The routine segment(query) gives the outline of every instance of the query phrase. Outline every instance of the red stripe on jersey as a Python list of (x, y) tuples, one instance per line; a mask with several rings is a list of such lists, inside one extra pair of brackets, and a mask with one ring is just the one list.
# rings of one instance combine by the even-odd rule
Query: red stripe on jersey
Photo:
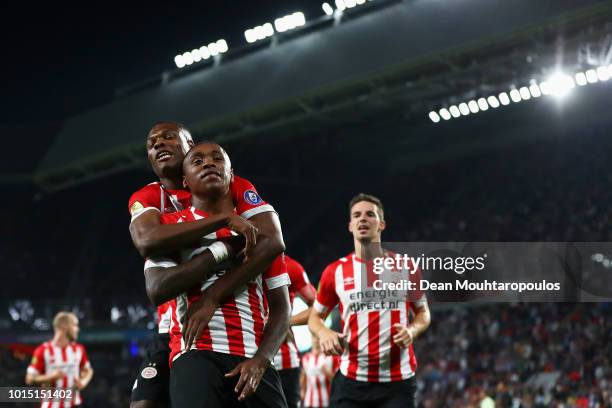
[(260, 298), (257, 292), (257, 286), (252, 284), (248, 284), (248, 293), (249, 303), (254, 323), (255, 343), (259, 346), (261, 342), (261, 338), (263, 334), (264, 329), (264, 325), (263, 312), (261, 309)]
[[(61, 346), (60, 351), (61, 349), (60, 358), (60, 362), (67, 363), (68, 361), (66, 354), (66, 348)], [(67, 375), (65, 375), (59, 380), (60, 384), (59, 387), (62, 388), (66, 388), (67, 386)], [(60, 400), (59, 403), (59, 408), (64, 408), (65, 404), (64, 405), (64, 400)]]
[[(315, 381), (315, 390), (317, 397), (318, 405), (316, 406), (321, 407), (323, 406), (322, 395), (322, 389), (321, 385), (320, 378), (317, 378)], [(318, 356), (317, 359), (316, 364), (319, 365)]]
[(355, 283), (353, 263), (351, 259), (342, 266), (343, 283), (345, 292), (346, 291), (355, 289)]
[[(415, 373), (417, 366), (417, 362), (415, 354), (413, 350), (413, 346), (411, 343), (408, 349), (410, 366), (413, 373), (414, 371)], [(411, 304), (412, 303), (408, 301), (404, 304), (406, 304), (406, 325), (410, 320)]]
[(238, 309), (234, 298), (230, 302), (226, 302), (222, 307), (225, 323), (230, 355), (244, 356), (245, 354), (243, 333), (241, 329), (242, 325)]
[(369, 311), (368, 316), (368, 381), (378, 381), (380, 360), (380, 349), (379, 345), (380, 339), (380, 316), (378, 311)]
[(394, 324), (400, 324), (400, 310), (391, 310), (391, 325), (390, 348), (390, 365), (391, 381), (396, 381), (401, 380), (401, 351), (399, 346), (393, 341), (393, 337), (397, 332), (393, 327)]
[(358, 346), (358, 325), (357, 314), (354, 313), (350, 315), (348, 324), (350, 337), (348, 345), (348, 354), (349, 364), (347, 373), (350, 378), (355, 378), (357, 374), (358, 360), (359, 347)]

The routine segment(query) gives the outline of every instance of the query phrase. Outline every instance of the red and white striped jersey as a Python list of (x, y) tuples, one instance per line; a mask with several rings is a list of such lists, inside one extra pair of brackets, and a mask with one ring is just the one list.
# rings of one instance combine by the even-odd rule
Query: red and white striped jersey
[[(409, 270), (387, 270), (379, 275), (373, 273), (372, 264), (363, 262), (352, 253), (327, 266), (322, 275), (314, 307), (319, 313), (326, 314), (339, 304), (343, 330), (346, 342), (341, 358), (340, 369), (341, 373), (348, 378), (359, 381), (376, 382), (386, 382), (404, 380), (414, 376), (417, 364), (412, 345), (408, 348), (401, 348), (392, 341), (394, 333), (392, 326), (397, 323), (405, 325), (409, 324), (410, 309), (421, 306), (427, 302), (425, 296), (419, 292), (410, 293), (388, 290), (378, 290), (374, 288), (376, 280), (383, 279), (387, 282), (392, 281), (415, 280), (418, 275), (410, 275)], [(412, 302), (408, 299), (417, 299)]]
[[(64, 377), (49, 385), (54, 388), (69, 388), (75, 385), (75, 379), (80, 377), (81, 369), (90, 365), (84, 346), (75, 342), (63, 347), (56, 346), (51, 340), (42, 344), (35, 349), (31, 362), (27, 369), (27, 373), (32, 375), (49, 374), (54, 371), (59, 370), (66, 374)], [(67, 408), (77, 406), (82, 403), (82, 399), (78, 390), (75, 390), (72, 395), (72, 399), (47, 401), (42, 401), (41, 408)]]
[[(186, 190), (168, 190), (160, 182), (153, 182), (133, 193), (128, 202), (128, 208), (131, 215), (131, 222), (148, 210), (155, 210), (163, 214), (181, 211), (190, 207), (190, 192)], [(235, 175), (229, 188), (232, 196), (236, 213), (247, 219), (257, 214), (275, 210), (270, 205), (259, 197), (255, 188), (249, 181)], [(163, 335), (169, 332), (171, 314), (174, 307), (173, 301), (158, 306), (157, 312), (158, 316), (158, 332)]]
[(331, 379), (338, 369), (339, 364), (339, 360), (337, 356), (328, 356), (323, 353), (308, 352), (302, 358), (302, 367), (306, 380), (306, 385), (305, 394), (303, 402), (303, 406), (307, 408), (321, 408), (330, 406), (330, 395)]
[[(207, 350), (251, 358), (257, 350), (262, 338), (267, 313), (266, 309), (264, 292), (284, 286), (289, 286), (290, 282), (285, 267), (269, 270), (241, 288), (235, 291), (233, 296), (217, 309), (207, 327), (191, 347), (192, 349)], [(182, 322), (189, 306), (201, 297), (201, 293), (215, 282), (226, 271), (218, 271), (207, 280), (199, 287), (194, 288), (176, 298), (172, 318), (170, 333), (171, 362), (187, 351), (182, 334), (183, 327)], [(154, 258), (148, 259), (145, 265), (145, 269), (151, 267), (170, 267), (175, 266), (180, 262), (186, 261), (220, 238), (229, 236), (233, 233), (229, 229), (225, 228), (206, 236), (203, 241), (203, 246), (194, 250), (185, 251), (177, 258)], [(162, 223), (166, 224), (195, 221), (206, 217), (206, 213), (191, 206), (190, 209), (171, 214), (164, 214), (161, 218)]]
[[(304, 269), (300, 263), (286, 255), (285, 256), (285, 260), (287, 272), (291, 283), (289, 287), (290, 303), (292, 305), (297, 294), (306, 286), (310, 285), (312, 286)], [(298, 349), (294, 339), (289, 339), (281, 345), (279, 351), (274, 358), (274, 365), (277, 370), (296, 368), (300, 366), (300, 361)]]

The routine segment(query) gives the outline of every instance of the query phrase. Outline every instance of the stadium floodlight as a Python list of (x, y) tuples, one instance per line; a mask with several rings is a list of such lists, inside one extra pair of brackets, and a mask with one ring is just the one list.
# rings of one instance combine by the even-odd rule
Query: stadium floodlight
[(211, 57), (210, 51), (209, 51), (208, 47), (204, 46), (202, 46), (201, 48), (200, 46), (199, 52), (203, 60), (205, 60)]
[(278, 33), (284, 32), (295, 28), (304, 25), (306, 21), (303, 12), (295, 12), (295, 13), (288, 15), (275, 19), (274, 23), (274, 27)]
[(356, 6), (357, 5), (356, 0), (344, 0), (344, 5), (345, 3), (346, 8), (352, 8)]
[(228, 51), (229, 49), (227, 42), (223, 39), (219, 39), (216, 43), (219, 53), (224, 53)]
[(479, 108), (478, 103), (474, 100), (472, 100), (468, 102), (468, 107), (471, 113), (477, 113), (479, 112)]
[(541, 96), (542, 94), (540, 88), (537, 84), (533, 83), (534, 84), (530, 85), (529, 90), (530, 93), (533, 98), (537, 98)]
[(521, 101), (522, 100), (520, 92), (516, 89), (512, 89), (510, 92), (510, 97), (513, 102), (517, 103)]
[(216, 43), (209, 43), (207, 47), (209, 51), (211, 56), (215, 56), (219, 54), (220, 52), (218, 47)]
[(433, 123), (437, 123), (440, 122), (440, 116), (435, 111), (431, 111), (429, 114), (429, 117)]
[(190, 52), (192, 57), (192, 58), (194, 62), (198, 62), (202, 60), (202, 57), (200, 53), (199, 49), (194, 49)]
[(335, 0), (335, 4), (337, 9), (340, 11), (342, 11), (346, 9), (347, 7), (344, 1), (345, 0)]
[(596, 71), (597, 73), (598, 79), (601, 81), (606, 81), (610, 79), (610, 75), (608, 71), (607, 67), (598, 67)]
[(495, 109), (499, 107), (500, 105), (499, 101), (498, 101), (497, 97), (496, 97), (492, 95), (487, 98), (487, 101), (490, 106)]
[[(548, 95), (549, 94), (558, 97), (563, 97), (569, 93), (571, 89), (575, 87), (575, 83), (573, 79), (569, 76), (561, 72), (559, 72), (554, 74), (546, 81), (540, 84), (541, 90), (544, 95)], [(588, 80), (588, 74), (587, 77)]]
[(507, 93), (505, 92), (501, 92), (498, 96), (500, 103), (505, 106), (510, 104), (510, 99)]
[(190, 52), (186, 52), (182, 55), (185, 65), (190, 65), (194, 63), (193, 58)]
[(451, 114), (454, 118), (457, 118), (461, 116), (461, 113), (459, 109), (456, 105), (451, 105), (453, 106), (450, 106), (449, 110)]
[(182, 68), (186, 65), (184, 61), (183, 56), (180, 54), (175, 56), (174, 61), (177, 68)]
[(531, 98), (531, 95), (528, 88), (524, 86), (519, 89), (520, 95), (523, 100), (527, 100)]
[(258, 40), (254, 29), (247, 29), (246, 31), (245, 29), (244, 36), (245, 38), (248, 43), (252, 43)]
[(449, 111), (445, 108), (441, 108), (443, 109), (440, 109), (439, 113), (442, 118), (442, 119), (447, 120), (451, 119), (451, 115)]
[(579, 72), (575, 74), (575, 78), (576, 84), (580, 86), (586, 86), (588, 82), (585, 73), (581, 72)]
[(598, 78), (597, 73), (594, 69), (590, 69), (586, 71), (586, 76), (588, 83), (594, 83), (598, 82)]
[(480, 109), (480, 110), (484, 111), (488, 110), (488, 104), (485, 98), (479, 98), (477, 102)]
[(333, 13), (333, 9), (331, 5), (328, 3), (326, 2), (322, 4), (322, 8), (326, 15), (331, 16)]
[(462, 103), (460, 104), (459, 105), (459, 109), (462, 115), (469, 115), (470, 113), (470, 111), (468, 106), (466, 103)]
[(366, 3), (366, 0), (356, 0), (357, 5), (361, 5)]

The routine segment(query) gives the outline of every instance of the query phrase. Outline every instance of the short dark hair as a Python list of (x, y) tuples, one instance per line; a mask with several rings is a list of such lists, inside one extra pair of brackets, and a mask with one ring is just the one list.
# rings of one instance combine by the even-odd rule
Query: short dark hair
[(363, 201), (369, 202), (374, 204), (377, 206), (380, 219), (384, 221), (384, 212), (383, 205), (380, 199), (372, 195), (364, 193), (359, 193), (350, 200), (349, 207), (349, 216), (351, 213), (352, 207), (357, 203)]

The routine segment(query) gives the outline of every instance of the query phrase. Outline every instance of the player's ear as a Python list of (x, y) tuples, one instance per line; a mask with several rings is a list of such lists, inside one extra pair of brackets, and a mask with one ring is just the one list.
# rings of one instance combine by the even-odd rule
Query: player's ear
[(230, 168), (230, 183), (233, 183), (234, 181), (234, 173), (233, 168)]
[(188, 189), (188, 186), (187, 181), (185, 177), (186, 176), (183, 176), (183, 180), (182, 183), (184, 188), (187, 189)]
[(379, 229), (380, 231), (384, 231), (386, 227), (386, 222), (383, 220), (382, 219), (379, 223)]
[(351, 234), (353, 232), (352, 225), (351, 221), (349, 219), (348, 226), (348, 230)]

